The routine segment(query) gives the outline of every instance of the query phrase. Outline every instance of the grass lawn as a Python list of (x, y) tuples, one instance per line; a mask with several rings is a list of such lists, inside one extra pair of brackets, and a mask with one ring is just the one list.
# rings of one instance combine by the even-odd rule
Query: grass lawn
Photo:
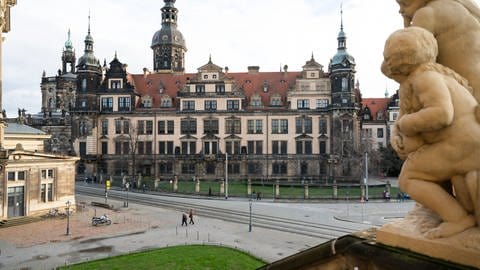
[(78, 264), (60, 268), (61, 269), (142, 269), (195, 270), (222, 270), (226, 269), (237, 270), (242, 270), (255, 269), (266, 264), (266, 263), (241, 251), (225, 247), (205, 245), (192, 245), (188, 246), (179, 246), (163, 248), (144, 252), (135, 253)]
[[(281, 185), (279, 198), (292, 199), (304, 199), (304, 187), (298, 184), (292, 183), (292, 185)], [(329, 186), (316, 184), (316, 185), (309, 185), (309, 199), (331, 199), (333, 196), (333, 188), (330, 184)], [(338, 199), (359, 199), (361, 195), (361, 189), (358, 185), (354, 186), (339, 185), (337, 191)], [(228, 185), (228, 192), (229, 196), (242, 197), (247, 197), (247, 186), (246, 182), (232, 181)], [(261, 192), (263, 198), (273, 198), (274, 194), (274, 183), (263, 183), (258, 182), (252, 184), (252, 192)], [(208, 181), (201, 181), (200, 186), (200, 194), (207, 195), (210, 187), (213, 196), (220, 196), (220, 182)], [(192, 181), (178, 181), (178, 188), (177, 193), (194, 194), (195, 192), (195, 183)], [(383, 186), (369, 186), (369, 198), (382, 198), (382, 193), (386, 186), (382, 185)], [(170, 192), (173, 192), (171, 184), (165, 180), (159, 183), (159, 190)], [(398, 187), (392, 187), (390, 193), (393, 199), (399, 191)]]

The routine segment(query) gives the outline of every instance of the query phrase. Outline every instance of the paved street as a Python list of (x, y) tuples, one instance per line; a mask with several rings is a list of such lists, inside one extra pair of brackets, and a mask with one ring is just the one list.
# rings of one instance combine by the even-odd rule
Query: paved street
[[(253, 222), (252, 232), (248, 231), (248, 225), (199, 216), (195, 216), (195, 225), (181, 227), (181, 212), (131, 203), (128, 208), (123, 208), (123, 201), (108, 201), (116, 207), (115, 211), (108, 212), (114, 222), (111, 226), (95, 227), (90, 226), (90, 220), (96, 211), (98, 215), (106, 210), (89, 206), (84, 212), (77, 212), (71, 219), (70, 237), (65, 235), (66, 220), (49, 220), (27, 225), (0, 229), (0, 269), (50, 269), (56, 266), (89, 260), (152, 248), (188, 244), (219, 244), (241, 249), (265, 260), (271, 262), (324, 242), (328, 240), (269, 229), (257, 228)], [(356, 201), (319, 203), (274, 203), (264, 200), (252, 204), (252, 213), (262, 214), (296, 220), (306, 223), (320, 223), (360, 230), (381, 225), (395, 218), (401, 217), (413, 207), (414, 202), (375, 202), (361, 203)], [(242, 199), (214, 200), (190, 198), (168, 197), (172, 201), (192, 202), (198, 205), (210, 205), (232, 210), (248, 211), (249, 203)], [(78, 195), (76, 201), (88, 204), (101, 199)], [(154, 195), (141, 195), (147, 198)]]

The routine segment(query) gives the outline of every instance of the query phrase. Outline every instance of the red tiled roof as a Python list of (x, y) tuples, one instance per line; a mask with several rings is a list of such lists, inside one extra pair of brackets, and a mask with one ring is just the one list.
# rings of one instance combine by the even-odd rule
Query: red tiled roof
[(370, 110), (372, 118), (373, 121), (377, 120), (377, 114), (380, 110), (381, 111), (385, 114), (389, 101), (390, 103), (390, 98), (363, 98), (362, 101), (362, 106), (363, 110), (367, 105)]
[[(301, 72), (246, 72), (244, 73), (226, 73), (224, 77), (234, 79), (236, 87), (243, 88), (247, 101), (247, 108), (250, 101), (250, 97), (255, 94), (260, 94), (264, 108), (268, 108), (270, 97), (275, 94), (280, 94), (285, 107), (287, 91), (291, 88), (295, 86), (296, 78), (301, 75)], [(194, 78), (198, 73), (177, 74), (165, 73), (153, 73), (151, 74), (128, 74), (129, 81), (133, 82), (137, 94), (141, 96), (149, 95), (152, 99), (152, 108), (160, 108), (160, 96), (163, 94), (169, 95), (175, 101), (178, 90), (185, 86), (187, 78)], [(268, 87), (268, 91), (264, 92), (263, 90), (265, 82)], [(160, 88), (163, 88), (163, 92), (160, 94)]]

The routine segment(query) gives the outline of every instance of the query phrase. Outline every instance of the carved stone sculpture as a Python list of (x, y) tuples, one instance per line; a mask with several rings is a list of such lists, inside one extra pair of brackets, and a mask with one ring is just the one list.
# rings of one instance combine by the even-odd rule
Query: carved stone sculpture
[(467, 79), (474, 90), (474, 95), (477, 101), (480, 102), (480, 80), (478, 79), (480, 72), (480, 9), (474, 1), (470, 0), (396, 0), (400, 7), (399, 11), (403, 18), (405, 27), (412, 26), (419, 26), (431, 32), (437, 39), (439, 52), (436, 61), (437, 62), (452, 69), (462, 76)]
[[(466, 80), (454, 71), (436, 62), (438, 51), (437, 42), (433, 34), (422, 28), (413, 26), (394, 32), (388, 39), (385, 45), (382, 72), (399, 83), (400, 111), (392, 131), (391, 140), (392, 146), (405, 160), (399, 179), (400, 188), (422, 205), (430, 209), (439, 216), (442, 221), (439, 226), (426, 230), (425, 236), (429, 238), (446, 237), (457, 234), (476, 225), (474, 211), (479, 211), (478, 206), (478, 189), (477, 173), (480, 169), (480, 127), (479, 106)], [(452, 192), (441, 185), (454, 179), (460, 181), (470, 181), (472, 185), (456, 191), (458, 197), (470, 199), (462, 203)]]

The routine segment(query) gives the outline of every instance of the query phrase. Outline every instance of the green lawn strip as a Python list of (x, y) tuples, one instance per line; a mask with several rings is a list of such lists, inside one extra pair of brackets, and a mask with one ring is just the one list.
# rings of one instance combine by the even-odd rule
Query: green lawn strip
[(255, 269), (266, 264), (266, 263), (256, 258), (236, 249), (225, 247), (209, 245), (190, 245), (188, 246), (177, 246), (164, 248), (118, 256), (67, 266), (59, 269), (124, 269), (162, 269), (203, 270), (207, 269), (212, 270), (228, 269), (235, 270), (242, 270)]
[[(304, 199), (305, 195), (305, 186), (298, 183), (282, 184), (280, 187), (280, 194), (279, 198), (292, 199)], [(310, 199), (329, 199), (333, 198), (333, 189), (332, 185), (309, 184), (308, 194)], [(337, 195), (339, 199), (359, 199), (361, 195), (361, 188), (357, 185), (337, 185)], [(262, 198), (274, 198), (275, 183), (271, 182), (256, 182), (252, 184), (252, 191), (256, 194), (260, 192)], [(247, 197), (247, 185), (246, 181), (229, 181), (228, 186), (228, 195), (234, 197)], [(200, 181), (200, 195), (209, 195), (209, 187), (213, 196), (224, 196), (224, 193), (220, 194), (220, 181)], [(178, 186), (177, 193), (184, 194), (195, 194), (195, 181), (178, 181), (177, 186)], [(384, 184), (379, 186), (369, 186), (369, 198), (382, 198), (385, 188)], [(167, 192), (173, 192), (173, 185), (168, 181), (161, 181), (157, 190)], [(391, 187), (390, 195), (394, 199), (399, 191), (398, 187)]]

